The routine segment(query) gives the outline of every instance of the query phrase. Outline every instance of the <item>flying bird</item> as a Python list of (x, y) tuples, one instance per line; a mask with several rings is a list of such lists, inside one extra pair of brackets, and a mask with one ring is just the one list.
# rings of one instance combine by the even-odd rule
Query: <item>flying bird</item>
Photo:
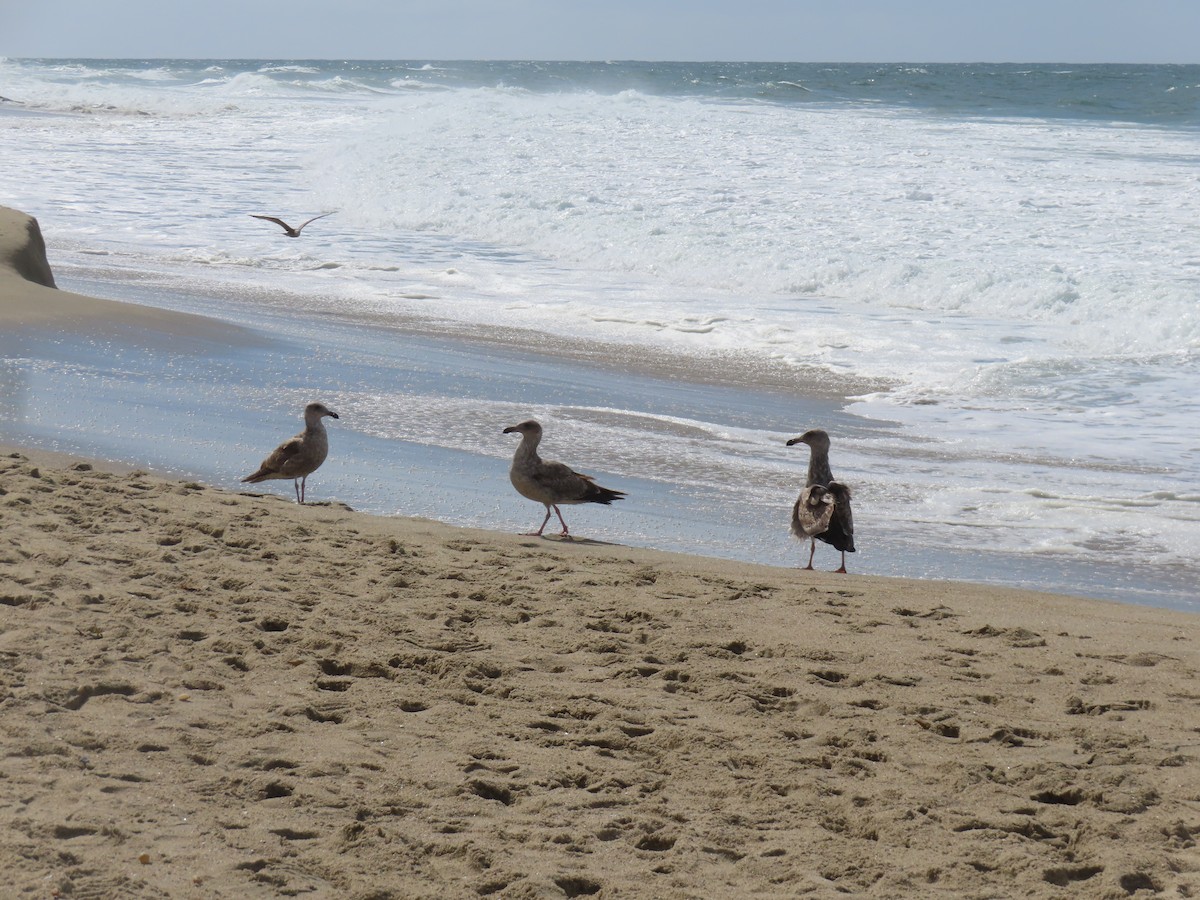
[(265, 215), (249, 214), (254, 218), (272, 222), (282, 227), (287, 237), (295, 238), (299, 237), (301, 232), (307, 225), (316, 220), (333, 214), (327, 213), (309, 219), (297, 227), (293, 228), (279, 218)]
[(589, 476), (575, 472), (563, 463), (543, 460), (536, 452), (544, 431), (537, 421), (529, 420), (504, 429), (503, 433), (519, 433), (523, 436), (514, 456), (510, 471), (510, 479), (515, 489), (524, 497), (546, 505), (546, 515), (538, 530), (528, 534), (541, 537), (553, 510), (562, 525), (562, 536), (571, 537), (558, 505), (589, 503), (609, 504), (624, 497), (624, 492), (601, 487)]
[(305, 430), (279, 445), (262, 463), (258, 470), (242, 479), (242, 483), (254, 483), (274, 479), (293, 479), (297, 502), (304, 504), (306, 478), (322, 465), (328, 455), (328, 436), (322, 421), (324, 417), (339, 418), (338, 414), (319, 402), (308, 403), (304, 410)]
[(810, 556), (806, 569), (812, 570), (815, 552), (815, 540), (819, 539), (841, 551), (841, 566), (836, 572), (846, 573), (845, 553), (855, 551), (853, 522), (849, 487), (834, 480), (829, 463), (830, 438), (824, 430), (814, 429), (787, 441), (788, 447), (802, 442), (810, 446), (810, 459), (805, 486), (793, 507), (790, 533), (801, 539), (810, 538)]

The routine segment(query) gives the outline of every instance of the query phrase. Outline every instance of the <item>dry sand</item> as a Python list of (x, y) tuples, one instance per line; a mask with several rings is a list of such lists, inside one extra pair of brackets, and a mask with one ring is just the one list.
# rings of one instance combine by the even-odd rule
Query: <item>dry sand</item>
[(1196, 618), (1185, 613), (982, 587), (791, 571), (581, 542), (566, 543), (385, 518), (80, 465), (50, 468), (17, 455), (0, 458), (0, 708), (5, 750), (0, 772), (0, 861), (14, 896), (115, 897), (833, 897), (1108, 897), (1200, 895), (1200, 656)]
[[(1188, 613), (982, 587), (783, 570), (590, 543), (543, 540), (362, 515), (335, 505), (312, 506), (16, 452), (0, 459), (0, 897), (38, 898), (499, 897), (1200, 897), (1200, 628)], [(0, 327), (133, 328), (143, 337), (219, 327), (203, 319), (66, 294), (40, 283), (26, 256), (39, 254), (25, 216), (0, 208)]]

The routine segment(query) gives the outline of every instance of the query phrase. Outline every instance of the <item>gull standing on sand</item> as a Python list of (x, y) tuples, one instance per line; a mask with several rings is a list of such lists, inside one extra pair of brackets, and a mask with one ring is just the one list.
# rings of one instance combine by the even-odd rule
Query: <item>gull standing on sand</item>
[(543, 434), (542, 426), (536, 421), (529, 420), (504, 429), (503, 433), (521, 433), (522, 439), (515, 453), (510, 470), (510, 480), (517, 491), (527, 498), (546, 505), (546, 515), (539, 529), (529, 536), (541, 536), (553, 510), (562, 525), (562, 536), (570, 537), (568, 528), (558, 508), (560, 504), (576, 504), (592, 502), (608, 505), (614, 500), (622, 499), (626, 493), (601, 487), (589, 476), (575, 472), (563, 463), (542, 460), (536, 451)]
[(304, 409), (305, 430), (279, 445), (262, 463), (258, 470), (242, 479), (242, 483), (255, 483), (272, 479), (293, 479), (297, 502), (304, 504), (306, 478), (324, 463), (328, 453), (328, 436), (322, 421), (323, 417), (339, 418), (338, 414), (319, 402), (311, 402)]
[(809, 562), (805, 569), (812, 570), (817, 537), (841, 551), (841, 566), (836, 572), (846, 573), (845, 552), (855, 552), (854, 531), (849, 489), (844, 485), (834, 481), (829, 462), (830, 438), (824, 430), (814, 429), (787, 441), (788, 447), (802, 442), (810, 446), (810, 458), (805, 487), (801, 492), (793, 508), (790, 532), (802, 541), (807, 536), (811, 542)]
[(283, 228), (286, 236), (293, 238), (299, 237), (301, 232), (307, 225), (316, 220), (333, 214), (327, 213), (309, 219), (297, 227), (293, 228), (279, 218), (265, 215), (250, 214), (253, 218), (265, 220), (277, 224)]

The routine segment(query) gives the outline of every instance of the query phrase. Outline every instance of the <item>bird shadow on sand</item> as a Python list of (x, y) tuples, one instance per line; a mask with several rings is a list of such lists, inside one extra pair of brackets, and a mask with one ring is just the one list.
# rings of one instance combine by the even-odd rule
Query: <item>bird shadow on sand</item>
[[(526, 535), (526, 537), (535, 538), (544, 542), (546, 541), (570, 545), (595, 546), (621, 546), (619, 543), (571, 535), (551, 534), (544, 534), (542, 535)], [(536, 546), (531, 540), (529, 546)]]
[[(337, 500), (321, 500), (317, 501), (307, 501), (303, 506), (314, 508), (336, 509), (348, 512), (355, 512), (354, 508), (345, 502)], [(283, 495), (272, 493), (242, 490), (237, 492), (243, 496), (264, 499), (279, 500), (290, 504), (294, 501)]]

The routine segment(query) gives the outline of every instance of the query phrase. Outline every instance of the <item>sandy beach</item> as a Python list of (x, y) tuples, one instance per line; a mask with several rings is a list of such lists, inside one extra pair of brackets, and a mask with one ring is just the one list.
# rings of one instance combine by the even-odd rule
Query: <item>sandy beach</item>
[[(0, 770), (0, 863), (17, 897), (763, 897), (1183, 897), (1200, 895), (1200, 629), (1190, 613), (950, 582), (835, 575), (672, 554), (589, 541), (546, 540), (353, 511), (339, 502), (308, 504), (10, 447), (0, 457), (0, 706), (5, 751)], [(0, 319), (6, 327), (75, 329), (120, 324), (144, 340), (227, 328), (222, 322), (60, 292), (30, 276), (27, 218), (8, 210), (0, 221)]]
[(772, 569), (591, 543), (565, 543), (358, 514), (337, 505), (310, 506), (77, 463), (47, 465), (18, 453), (0, 459), (3, 768), (1, 862), (18, 896), (179, 897), (950, 896), (954, 897), (1191, 896), (1200, 889), (1199, 658), (1195, 618), (1183, 613), (989, 588)]

